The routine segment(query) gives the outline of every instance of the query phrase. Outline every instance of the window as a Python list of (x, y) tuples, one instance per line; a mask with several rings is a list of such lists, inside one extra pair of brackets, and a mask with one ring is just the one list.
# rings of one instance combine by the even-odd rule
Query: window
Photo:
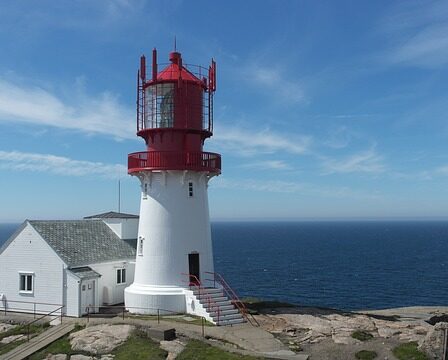
[(28, 293), (32, 293), (33, 291), (33, 286), (34, 280), (33, 282), (34, 275), (29, 273), (28, 274), (24, 273), (22, 274), (20, 274), (20, 289), (19, 287), (20, 292)]
[(138, 244), (138, 254), (139, 256), (143, 256), (143, 249), (144, 241), (144, 237), (139, 237)]
[(189, 197), (193, 197), (193, 182), (190, 181), (188, 184)]
[(126, 269), (117, 269), (117, 284), (125, 284), (126, 282)]

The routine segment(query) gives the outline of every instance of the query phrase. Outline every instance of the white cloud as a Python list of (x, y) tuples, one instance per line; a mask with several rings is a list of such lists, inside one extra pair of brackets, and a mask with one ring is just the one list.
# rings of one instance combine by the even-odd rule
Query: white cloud
[(110, 135), (118, 139), (135, 138), (135, 130), (134, 111), (119, 104), (117, 97), (106, 92), (94, 97), (74, 92), (71, 101), (64, 100), (59, 96), (41, 87), (25, 84), (21, 86), (0, 78), (0, 122), (18, 122), (76, 130), (91, 134), (101, 134)]
[(251, 64), (245, 68), (245, 76), (250, 83), (257, 85), (258, 89), (267, 91), (268, 95), (282, 102), (294, 104), (306, 103), (307, 101), (303, 88), (298, 82), (290, 80), (288, 77), (284, 76), (280, 70), (270, 67), (269, 68), (254, 64)]
[(383, 164), (382, 157), (377, 154), (374, 149), (370, 149), (370, 150), (351, 155), (343, 159), (323, 158), (322, 166), (323, 166), (325, 174), (340, 173), (352, 173), (356, 172), (375, 173), (380, 173), (385, 171), (385, 165)]
[(260, 161), (256, 161), (240, 165), (240, 167), (245, 168), (261, 170), (288, 170), (292, 169), (291, 165), (286, 162), (287, 161), (279, 160), (264, 160)]
[(43, 154), (29, 153), (14, 151), (8, 152), (4, 151), (0, 151), (0, 169), (5, 170), (35, 172), (40, 172), (68, 176), (74, 176), (78, 177), (85, 176), (99, 176), (105, 178), (117, 179), (126, 175), (127, 169), (124, 165), (118, 164), (106, 164), (99, 162), (95, 162), (75, 160), (65, 157), (57, 156), (49, 154)]
[(228, 150), (233, 151), (236, 156), (251, 156), (259, 154), (263, 154), (281, 152), (300, 155), (307, 152), (312, 142), (312, 138), (310, 136), (283, 134), (274, 132), (268, 129), (256, 130), (247, 128), (229, 127), (218, 127), (211, 143), (215, 146)]
[(394, 9), (380, 25), (392, 42), (392, 46), (389, 49), (384, 58), (391, 63), (400, 63), (417, 66), (426, 67), (438, 67), (448, 64), (448, 3), (445, 1), (426, 1), (422, 2), (404, 2)]

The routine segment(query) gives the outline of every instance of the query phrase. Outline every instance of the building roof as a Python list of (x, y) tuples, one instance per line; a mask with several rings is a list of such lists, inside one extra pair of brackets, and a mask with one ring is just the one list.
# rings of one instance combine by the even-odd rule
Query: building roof
[(138, 215), (122, 213), (112, 211), (108, 212), (84, 217), (84, 219), (108, 219), (112, 218), (125, 219), (138, 219), (139, 217)]
[(87, 266), (83, 266), (85, 267), (71, 268), (70, 271), (71, 272), (80, 279), (89, 279), (101, 277), (101, 275), (100, 274), (89, 267)]
[(135, 257), (135, 249), (128, 243), (119, 238), (102, 220), (74, 220), (72, 221), (29, 221), (30, 224), (53, 249), (69, 267), (73, 267), (118, 260), (127, 259)]

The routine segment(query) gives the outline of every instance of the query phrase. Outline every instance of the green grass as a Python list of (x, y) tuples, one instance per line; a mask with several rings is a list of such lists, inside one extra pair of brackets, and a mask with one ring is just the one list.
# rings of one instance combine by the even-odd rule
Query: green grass
[(373, 338), (373, 335), (366, 331), (360, 330), (356, 330), (358, 331), (354, 331), (351, 335), (352, 338), (362, 341), (367, 341)]
[[(12, 342), (8, 344), (0, 344), (0, 355), (5, 354), (27, 341), (26, 337), (28, 329), (26, 325), (18, 325), (12, 328), (7, 331), (0, 334), (0, 340), (10, 336), (19, 335), (24, 335), (25, 337), (24, 339)], [(49, 327), (49, 323), (44, 323), (42, 324), (33, 324), (29, 326), (29, 331), (31, 335), (35, 335), (39, 334)]]
[(355, 354), (356, 359), (363, 360), (372, 360), (376, 358), (377, 357), (377, 353), (373, 351), (363, 350), (359, 351)]
[(419, 345), (415, 342), (411, 342), (409, 343), (401, 344), (393, 349), (393, 353), (395, 357), (400, 360), (428, 360), (428, 357), (423, 352), (419, 351), (417, 347)]
[(28, 340), (24, 339), (23, 340), (15, 341), (8, 344), (0, 344), (0, 355), (6, 354), (7, 353)]
[(166, 359), (168, 353), (164, 350), (159, 347), (159, 345), (144, 335), (138, 332), (134, 332), (131, 336), (126, 342), (115, 349), (112, 353), (115, 357), (114, 360), (141, 360), (152, 359), (156, 360), (161, 359)]
[[(28, 329), (27, 325), (18, 325), (13, 328), (12, 328), (5, 332), (1, 333), (0, 334), (0, 340), (3, 340), (2, 339), (10, 336), (23, 334), (27, 334)], [(43, 332), (46, 329), (50, 326), (49, 323), (38, 324), (36, 323), (29, 326), (30, 335), (31, 334), (35, 334)]]
[(183, 352), (177, 356), (176, 360), (206, 360), (210, 359), (217, 360), (251, 360), (260, 359), (255, 357), (236, 354), (219, 349), (197, 340), (190, 340), (186, 346)]

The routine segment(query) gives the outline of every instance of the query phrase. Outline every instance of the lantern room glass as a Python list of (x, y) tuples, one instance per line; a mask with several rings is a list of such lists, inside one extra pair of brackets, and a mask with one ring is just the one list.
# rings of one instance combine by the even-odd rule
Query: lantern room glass
[(146, 110), (144, 118), (145, 122), (145, 128), (170, 128), (174, 127), (174, 84), (168, 83), (163, 83), (150, 86), (146, 89), (145, 94)]

